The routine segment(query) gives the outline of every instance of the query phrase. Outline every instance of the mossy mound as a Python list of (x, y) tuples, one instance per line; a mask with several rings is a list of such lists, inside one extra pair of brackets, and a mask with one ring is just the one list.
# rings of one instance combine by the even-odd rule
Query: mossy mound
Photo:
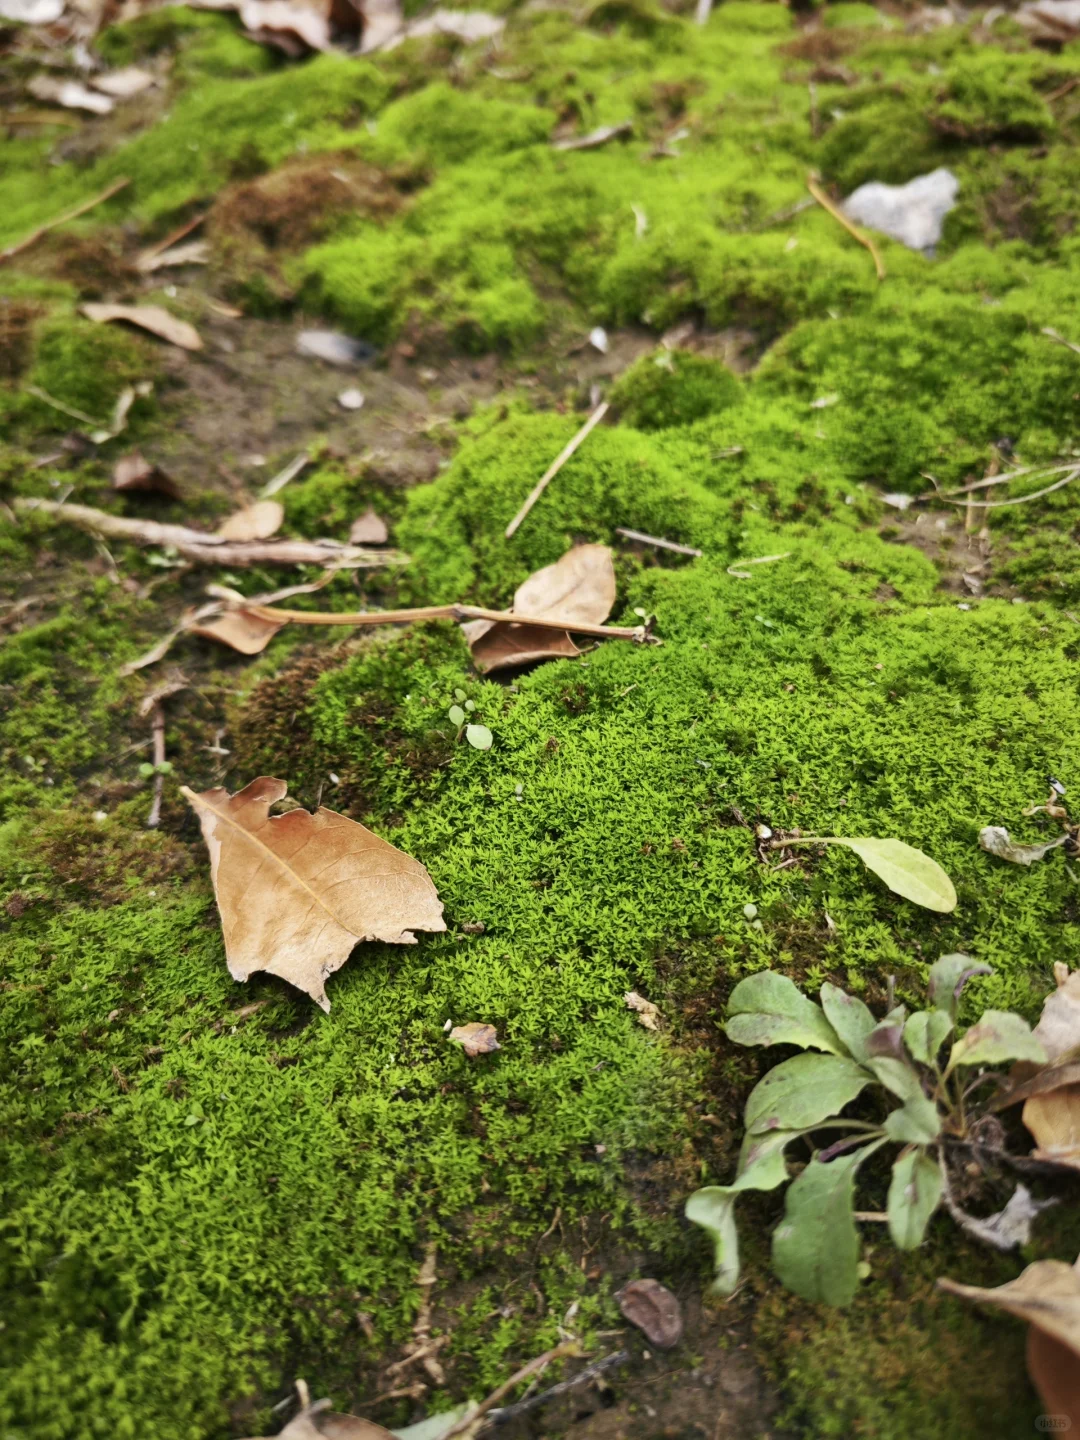
[[(1071, 184), (1078, 127), (1059, 95), (1080, 73), (1077, 55), (1024, 49), (1014, 27), (908, 33), (859, 4), (800, 30), (787, 7), (732, 0), (703, 29), (647, 4), (601, 4), (580, 20), (543, 8), (511, 15), (499, 57), (440, 36), (371, 59), (329, 54), (292, 66), (242, 37), (233, 19), (170, 8), (105, 33), (101, 47), (115, 63), (174, 56), (165, 113), (121, 144), (49, 167), (54, 135), (10, 141), (0, 244), (126, 174), (133, 185), (70, 230), (123, 259), (211, 203), (209, 284), (267, 314), (303, 306), (395, 350), (393, 364), (427, 346), (516, 355), (508, 393), (465, 419), (437, 419), (457, 451), (434, 483), (380, 495), (368, 459), (328, 451), (281, 495), (293, 533), (339, 535), (374, 500), (412, 563), (363, 583), (365, 603), (507, 603), (521, 580), (580, 540), (616, 547), (618, 623), (652, 615), (657, 646), (612, 642), (499, 683), (476, 676), (460, 633), (448, 622), (356, 640), (284, 631), (254, 663), (180, 640), (192, 687), (168, 702), (175, 775), (196, 788), (277, 772), (300, 802), (348, 812), (429, 866), (451, 928), (409, 949), (364, 945), (331, 983), (329, 1016), (265, 974), (241, 989), (228, 976), (200, 838), (170, 778), (161, 834), (146, 833), (144, 678), (116, 673), (198, 601), (206, 578), (174, 573), (171, 557), (64, 535), (32, 513), (0, 528), (0, 595), (32, 606), (0, 648), (3, 1203), (0, 1426), (16, 1440), (141, 1433), (169, 1440), (262, 1434), (296, 1373), (344, 1406), (369, 1401), (413, 1322), (424, 1243), (439, 1243), (448, 1383), (427, 1405), (479, 1395), (551, 1341), (572, 1303), (586, 1342), (618, 1324), (612, 1293), (624, 1269), (708, 1284), (708, 1246), (680, 1220), (686, 1193), (733, 1170), (741, 1105), (759, 1062), (724, 1043), (717, 1025), (732, 982), (767, 965), (878, 997), (889, 973), (910, 1001), (939, 952), (961, 949), (995, 966), (966, 1002), (1036, 1011), (1055, 961), (1080, 940), (1076, 888), (1060, 854), (1024, 871), (979, 850), (984, 823), (1034, 841), (1048, 774), (1076, 782), (1080, 484), (977, 521), (885, 507), (882, 494), (958, 484), (1009, 463), (1065, 462), (1080, 443), (1076, 355), (1044, 331), (1080, 340)], [(1003, 1280), (1016, 1262), (975, 1254), (939, 1216), (925, 1252), (898, 1256), (868, 1237), (871, 1277), (849, 1314), (810, 1313), (777, 1290), (765, 1256), (776, 1196), (748, 1202), (745, 1316), (800, 1434), (960, 1437), (1020, 1431), (1039, 1411), (1020, 1377), (1018, 1329), (971, 1316), (931, 1287), (934, 1273)], [(181, 423), (164, 383), (124, 438), (67, 470), (56, 444), (70, 422), (24, 386), (103, 421), (125, 384), (174, 372), (149, 340), (77, 317), (78, 286), (48, 247), (0, 274), (15, 356), (0, 402), (13, 453), (0, 472), (5, 495), (46, 495), (213, 523), (224, 497), (197, 493), (183, 511), (108, 490), (112, 459), (134, 434)], [(591, 324), (665, 327), (691, 319), (699, 332), (737, 326), (760, 363), (744, 377), (695, 352), (652, 352), (610, 388), (618, 422), (593, 431), (508, 543), (504, 526), (580, 423), (585, 389), (562, 364)], [(961, 178), (960, 200), (933, 259), (881, 240), (888, 278), (822, 208), (800, 209), (811, 166), (842, 191), (867, 179), (904, 180), (944, 162)], [(833, 835), (892, 835), (925, 849), (953, 875), (960, 905), (943, 917), (902, 902), (838, 847), (775, 870), (756, 857), (755, 823)], [(444, 1038), (445, 1021), (496, 1024), (502, 1050), (472, 1062)], [(459, 743), (446, 710), (462, 689), (495, 740), (486, 754)], [(549, 138), (633, 119), (630, 139), (592, 152), (552, 149)], [(698, 561), (625, 548), (625, 527), (701, 548)], [(296, 605), (354, 610), (358, 594), (341, 575)], [(1075, 1253), (1070, 1225), (1041, 1222), (1029, 1255)], [(625, 1007), (633, 988), (659, 1005), (663, 1028), (650, 1035)], [(283, 582), (256, 569), (225, 578), (250, 594)], [(410, 1418), (402, 1396), (376, 1412), (389, 1424)], [(605, 1245), (592, 1269), (581, 1262), (586, 1232)]]

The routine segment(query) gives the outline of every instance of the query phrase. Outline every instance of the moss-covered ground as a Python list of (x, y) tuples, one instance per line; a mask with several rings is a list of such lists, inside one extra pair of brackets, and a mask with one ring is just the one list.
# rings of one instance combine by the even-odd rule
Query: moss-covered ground
[[(76, 130), (14, 126), (0, 176), (0, 247), (125, 175), (128, 189), (0, 269), (2, 492), (71, 498), (130, 514), (210, 524), (234, 503), (215, 466), (239, 467), (257, 410), (269, 445), (311, 444), (317, 462), (282, 493), (290, 534), (340, 536), (368, 503), (387, 516), (407, 567), (335, 582), (297, 605), (506, 604), (521, 579), (580, 540), (615, 546), (619, 624), (652, 614), (657, 645), (608, 644), (500, 681), (478, 677), (452, 624), (357, 638), (287, 630), (254, 662), (188, 639), (175, 649), (191, 687), (168, 702), (169, 776), (161, 830), (146, 830), (148, 728), (137, 709), (158, 673), (118, 674), (217, 579), (255, 593), (281, 574), (181, 571), (5, 508), (0, 523), (0, 932), (2, 936), (0, 1433), (15, 1440), (103, 1436), (205, 1440), (265, 1433), (295, 1374), (346, 1409), (388, 1392), (417, 1311), (424, 1246), (438, 1244), (445, 1385), (364, 1410), (389, 1425), (490, 1389), (571, 1325), (598, 1352), (621, 1325), (612, 1292), (633, 1273), (663, 1278), (690, 1301), (708, 1285), (709, 1247), (680, 1217), (689, 1190), (732, 1173), (741, 1104), (762, 1063), (720, 1036), (724, 998), (739, 976), (766, 965), (880, 999), (889, 974), (911, 1000), (938, 954), (961, 949), (994, 967), (969, 1002), (1036, 1013), (1055, 961), (1078, 953), (1080, 892), (1060, 853), (1029, 871), (1000, 864), (976, 845), (987, 822), (1034, 840), (1048, 774), (1080, 786), (1080, 486), (1002, 511), (890, 510), (879, 497), (1080, 455), (1080, 357), (1043, 332), (1079, 341), (1080, 48), (1037, 49), (1009, 16), (945, 25), (921, 13), (840, 3), (816, 13), (727, 0), (704, 26), (642, 0), (606, 0), (586, 14), (523, 6), (494, 47), (416, 40), (384, 55), (287, 61), (244, 37), (232, 17), (171, 8), (104, 32), (97, 49), (110, 62), (160, 66), (162, 93)], [(867, 1283), (847, 1313), (795, 1303), (769, 1275), (767, 1237), (781, 1201), (746, 1197), (746, 1286), (706, 1318), (614, 1430), (565, 1430), (540, 1412), (530, 1435), (725, 1436), (780, 1422), (795, 1436), (1027, 1436), (1040, 1408), (1024, 1377), (1020, 1326), (968, 1313), (932, 1287), (938, 1273), (990, 1284), (1017, 1274), (1022, 1259), (975, 1250), (940, 1216), (921, 1252), (899, 1257), (866, 1225)], [(273, 978), (229, 979), (201, 841), (176, 784), (239, 786), (262, 773), (360, 820), (427, 865), (445, 903), (449, 930), (410, 949), (365, 945), (331, 981), (329, 1016)], [(841, 195), (869, 178), (901, 182), (941, 164), (955, 170), (961, 194), (933, 258), (881, 239), (887, 277), (823, 209), (801, 208), (811, 168)], [(840, 849), (776, 870), (758, 861), (749, 825), (895, 837), (931, 853), (955, 879), (960, 905), (944, 917), (897, 899)], [(349, 330), (381, 348), (358, 429), (343, 437), (331, 398), (346, 381), (285, 358), (301, 315)], [(774, 1409), (732, 1431), (718, 1399), (671, 1425), (663, 1402), (741, 1344), (770, 1379)], [(165, 302), (210, 337), (205, 354), (183, 361), (146, 337), (79, 318), (81, 299)], [(502, 532), (531, 486), (579, 425), (590, 387), (616, 371), (613, 422), (594, 431), (509, 543)], [(207, 208), (208, 270), (139, 279), (134, 252)], [(132, 442), (177, 460), (185, 501), (113, 494), (111, 463)], [(104, 422), (124, 385), (153, 378), (122, 437), (86, 454), (44, 395)], [(1075, 1194), (1041, 1224), (1026, 1257), (1076, 1254)], [(495, 738), (489, 753), (458, 744), (446, 710), (463, 689)], [(445, 1021), (495, 1023), (503, 1049), (474, 1061), (444, 1039)], [(554, 151), (549, 138), (631, 120), (633, 135), (593, 151)], [(618, 526), (699, 547), (696, 561), (627, 543)], [(648, 1033), (623, 1004), (632, 988), (659, 1005), (662, 1029)], [(609, 327), (613, 353), (590, 369), (579, 347), (592, 325)], [(882, 1208), (885, 1172), (869, 1176), (865, 1208)], [(1009, 1193), (1000, 1176), (973, 1201), (991, 1208)]]

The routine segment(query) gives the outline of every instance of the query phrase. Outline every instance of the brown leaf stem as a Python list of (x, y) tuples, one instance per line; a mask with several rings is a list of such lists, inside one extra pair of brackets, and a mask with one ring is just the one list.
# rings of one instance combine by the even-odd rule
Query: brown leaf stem
[(495, 1406), (521, 1382), (542, 1371), (556, 1359), (581, 1355), (581, 1349), (578, 1341), (566, 1341), (530, 1361), (484, 1399), (471, 1414), (464, 1417), (444, 1433), (443, 1440), (450, 1440), (471, 1430), (477, 1420)]
[(872, 239), (854, 224), (830, 198), (818, 183), (815, 176), (811, 175), (807, 181), (807, 187), (814, 199), (859, 243), (871, 253), (879, 281), (886, 279), (886, 270), (878, 250)]
[(457, 603), (447, 605), (420, 607), (389, 611), (342, 612), (318, 612), (283, 610), (276, 607), (249, 605), (244, 608), (262, 618), (287, 623), (314, 625), (342, 625), (358, 627), (422, 622), (429, 620), (447, 619), (458, 621), (475, 619), (535, 626), (547, 629), (565, 631), (602, 638), (642, 641), (647, 637), (645, 626), (625, 627), (601, 625), (551, 616), (535, 617), (511, 611), (500, 611)]
[(91, 199), (47, 222), (12, 245), (0, 252), (0, 264), (5, 263), (33, 246), (48, 232), (78, 217), (108, 200), (131, 183), (129, 178), (121, 178)]

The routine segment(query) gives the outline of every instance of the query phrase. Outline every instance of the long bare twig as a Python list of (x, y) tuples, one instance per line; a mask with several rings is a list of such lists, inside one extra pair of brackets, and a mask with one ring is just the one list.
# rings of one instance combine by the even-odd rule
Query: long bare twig
[(612, 1368), (627, 1361), (630, 1357), (627, 1350), (619, 1350), (587, 1366), (577, 1374), (517, 1403), (488, 1412), (488, 1422), (494, 1425), (504, 1424), (597, 1377)]
[(886, 270), (878, 250), (872, 239), (854, 224), (830, 198), (818, 183), (816, 177), (812, 175), (807, 179), (807, 187), (814, 199), (859, 243), (871, 253), (879, 281), (886, 279)]
[(311, 625), (340, 625), (358, 627), (419, 622), (442, 619), (458, 621), (475, 619), (507, 622), (603, 638), (641, 641), (646, 638), (645, 626), (621, 627), (592, 624), (550, 615), (537, 617), (510, 611), (501, 611), (455, 603), (445, 605), (386, 611), (344, 612), (316, 612), (283, 610), (276, 607), (248, 604), (244, 606), (246, 611), (260, 618), (273, 621)]
[(18, 496), (13, 503), (17, 511), (39, 511), (59, 520), (67, 521), (92, 534), (128, 540), (148, 546), (172, 546), (182, 557), (196, 562), (239, 566), (262, 563), (281, 564), (315, 564), (354, 568), (366, 568), (405, 563), (406, 557), (399, 552), (380, 551), (329, 540), (278, 540), (230, 542), (216, 535), (182, 526), (117, 516), (87, 506)]
[(48, 232), (78, 217), (108, 200), (131, 183), (129, 178), (121, 178), (89, 200), (46, 223), (0, 252), (0, 264), (4, 263), (30, 248)]
[(549, 483), (607, 412), (609, 408), (608, 402), (601, 402), (592, 413), (586, 422), (561, 452), (530, 493), (521, 508), (506, 528), (505, 538), (510, 540)]
[(996, 501), (983, 501), (951, 499), (943, 495), (937, 497), (947, 504), (985, 509), (992, 508), (1002, 508), (1022, 504), (1047, 495), (1067, 485), (1080, 474), (1080, 466), (1073, 466), (1063, 478), (1044, 488), (1019, 497)]
[(164, 782), (164, 771), (160, 768), (166, 761), (165, 742), (165, 717), (162, 703), (158, 701), (154, 704), (151, 714), (153, 764), (155, 768), (152, 807), (145, 826), (151, 829), (157, 828), (160, 824), (160, 815)]
[(616, 533), (632, 541), (694, 557), (701, 557), (703, 553), (700, 549), (664, 538), (652, 536), (635, 530), (623, 527), (616, 527)]
[(496, 1406), (501, 1399), (512, 1391), (516, 1385), (545, 1369), (550, 1363), (557, 1359), (582, 1354), (578, 1341), (566, 1341), (537, 1357), (524, 1366), (483, 1400), (471, 1414), (465, 1416), (444, 1433), (443, 1440), (449, 1440), (472, 1429), (478, 1419)]

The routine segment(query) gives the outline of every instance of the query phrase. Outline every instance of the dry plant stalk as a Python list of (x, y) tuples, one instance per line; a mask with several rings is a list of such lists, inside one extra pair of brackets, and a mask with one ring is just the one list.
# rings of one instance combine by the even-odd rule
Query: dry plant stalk
[(0, 252), (0, 264), (5, 263), (33, 246), (48, 232), (86, 213), (112, 197), (131, 183), (129, 178), (121, 178), (89, 200), (37, 228), (22, 239)]
[(535, 626), (551, 630), (571, 631), (599, 638), (645, 641), (647, 633), (645, 626), (621, 627), (568, 620), (564, 617), (523, 615), (513, 611), (500, 611), (457, 603), (389, 611), (355, 612), (316, 612), (281, 610), (276, 607), (248, 605), (244, 608), (250, 613), (266, 620), (313, 625), (342, 625), (360, 627), (387, 624), (412, 623), (441, 619), (458, 620), (482, 620)]
[(602, 402), (592, 413), (586, 422), (570, 441), (537, 483), (518, 512), (505, 530), (505, 538), (510, 540), (549, 483), (607, 412), (609, 408), (608, 402)]
[(877, 247), (871, 238), (854, 224), (829, 197), (817, 181), (816, 176), (810, 175), (807, 181), (807, 187), (814, 199), (859, 243), (871, 253), (879, 281), (886, 279), (886, 270)]

